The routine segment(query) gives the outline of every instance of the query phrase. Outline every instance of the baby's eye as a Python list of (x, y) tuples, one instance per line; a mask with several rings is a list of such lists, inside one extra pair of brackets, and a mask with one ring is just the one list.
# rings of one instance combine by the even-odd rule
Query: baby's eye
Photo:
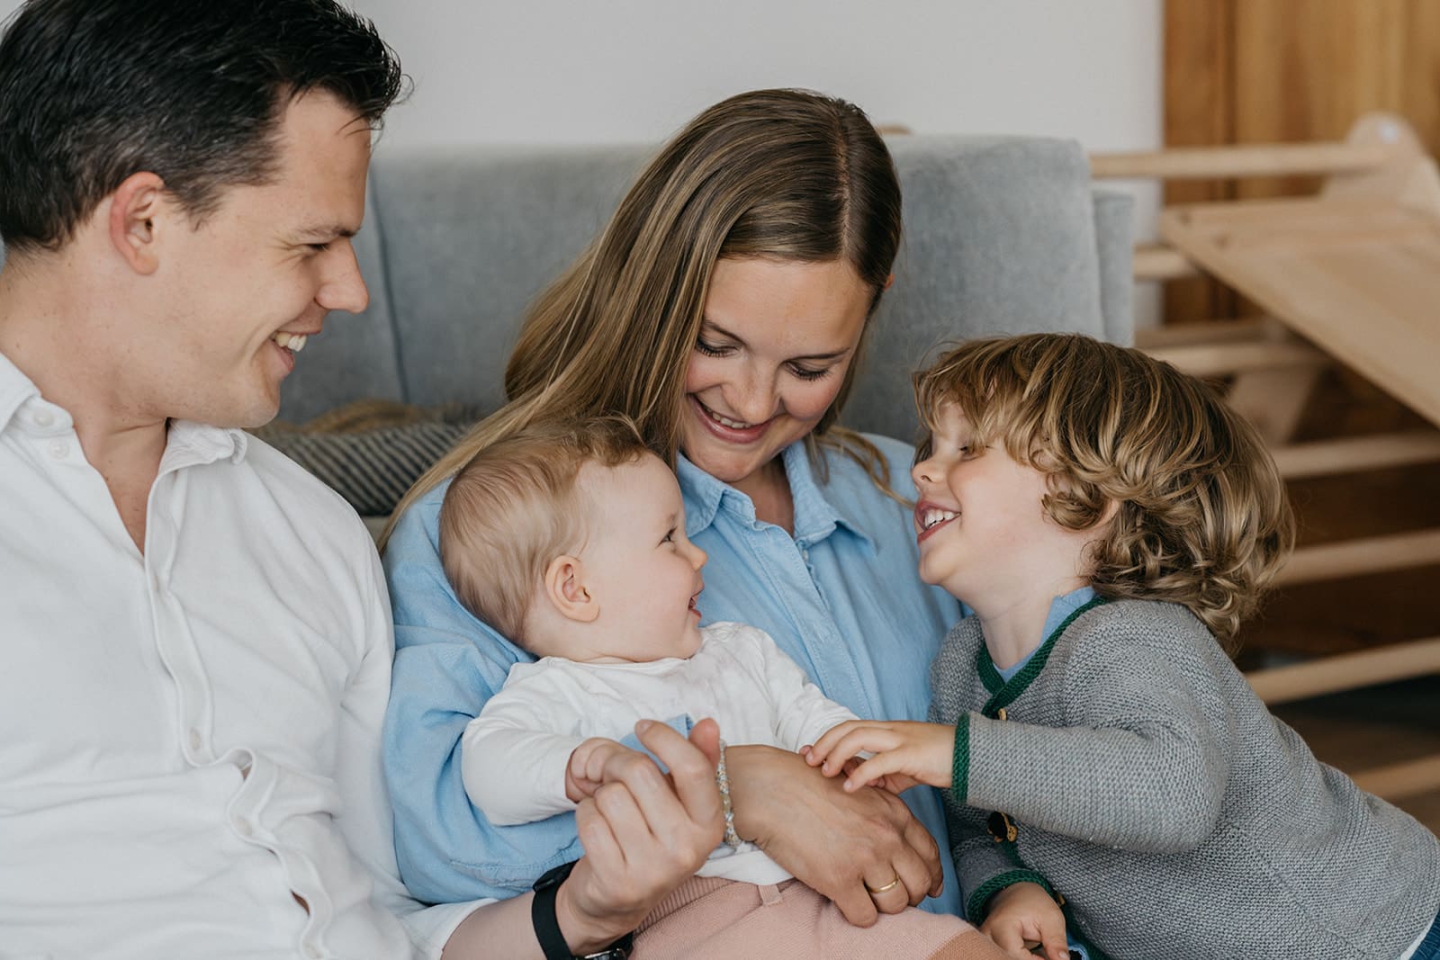
[(675, 539), (676, 529), (678, 528), (671, 528), (662, 539), (661, 543), (673, 543)]

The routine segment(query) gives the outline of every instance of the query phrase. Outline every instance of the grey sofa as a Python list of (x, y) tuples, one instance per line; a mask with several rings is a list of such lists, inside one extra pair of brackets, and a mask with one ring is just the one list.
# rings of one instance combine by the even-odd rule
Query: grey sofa
[[(281, 418), (298, 423), (351, 400), (379, 397), (426, 405), (456, 401), (490, 410), (503, 403), (503, 368), (528, 301), (597, 233), (654, 147), (507, 149), (473, 147), (416, 151), (388, 150), (382, 142), (373, 165), (366, 223), (356, 249), (371, 292), (370, 306), (361, 317), (331, 316), (323, 336), (311, 342), (286, 386)], [(1070, 329), (1124, 343), (1132, 340), (1130, 199), (1092, 190), (1086, 158), (1076, 143), (1035, 138), (903, 136), (889, 140), (903, 182), (905, 234), (893, 287), (882, 302), (867, 358), (843, 421), (861, 429), (913, 440), (915, 426), (907, 376), (926, 352), (945, 340), (1003, 332)]]

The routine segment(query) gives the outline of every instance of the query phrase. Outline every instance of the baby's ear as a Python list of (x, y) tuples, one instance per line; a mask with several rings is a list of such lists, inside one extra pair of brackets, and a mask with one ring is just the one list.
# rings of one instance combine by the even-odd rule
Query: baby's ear
[(544, 575), (544, 592), (549, 601), (561, 615), (573, 621), (585, 623), (593, 622), (599, 615), (599, 603), (586, 586), (585, 569), (581, 559), (568, 555), (562, 555), (551, 561)]

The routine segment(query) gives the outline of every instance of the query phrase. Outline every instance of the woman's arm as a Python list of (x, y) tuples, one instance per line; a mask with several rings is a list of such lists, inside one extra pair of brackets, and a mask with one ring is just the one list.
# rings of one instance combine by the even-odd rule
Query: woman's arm
[[(939, 892), (943, 881), (938, 844), (897, 796), (868, 786), (847, 794), (841, 780), (829, 780), (797, 754), (767, 746), (728, 746), (727, 761), (738, 834), (754, 842), (793, 875), (833, 901), (852, 924), (867, 926), (876, 921), (879, 912), (895, 913)], [(909, 897), (873, 899), (867, 887), (882, 888), (897, 876)]]
[[(692, 732), (689, 742), (664, 724), (643, 722), (636, 729), (641, 742), (670, 768), (668, 780), (648, 759), (643, 763), (622, 762), (606, 770), (606, 784), (579, 805), (576, 822), (586, 853), (556, 893), (556, 918), (567, 943), (575, 954), (595, 952), (636, 928), (657, 902), (697, 871), (720, 840), (724, 825), (714, 775), (719, 735), (714, 721), (701, 721)], [(446, 944), (442, 960), (469, 960), (494, 956), (541, 959), (530, 916), (533, 893), (478, 908), (463, 921)]]

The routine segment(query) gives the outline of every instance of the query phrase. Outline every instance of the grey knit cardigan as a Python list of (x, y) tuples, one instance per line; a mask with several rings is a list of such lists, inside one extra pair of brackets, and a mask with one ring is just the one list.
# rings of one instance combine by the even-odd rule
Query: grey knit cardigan
[(1271, 715), (1202, 623), (1181, 605), (1142, 601), (1092, 602), (1057, 629), (1020, 673), (1004, 683), (989, 658), (978, 620), (969, 617), (952, 629), (931, 669), (932, 721), (956, 725), (955, 780), (946, 802), (951, 841), (968, 917), (978, 924), (993, 893), (1018, 880), (1040, 881), (1061, 896), (1071, 932), (1115, 960), (1308, 957), (1396, 959), (1440, 911), (1440, 845), (1430, 831), (1402, 811), (1358, 789), (1344, 774), (1317, 761), (1297, 733)]

